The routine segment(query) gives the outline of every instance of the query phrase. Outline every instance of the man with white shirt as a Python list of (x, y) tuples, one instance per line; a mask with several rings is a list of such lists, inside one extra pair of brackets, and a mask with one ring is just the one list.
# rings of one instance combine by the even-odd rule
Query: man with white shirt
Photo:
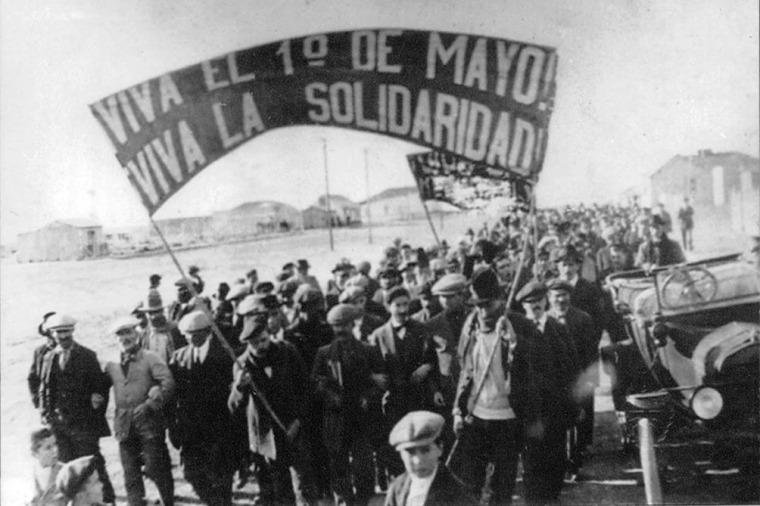
[(180, 331), (187, 337), (188, 345), (173, 353), (169, 366), (175, 381), (176, 394), (174, 400), (168, 408), (170, 440), (175, 447), (180, 449), (185, 476), (203, 503), (211, 505), (229, 505), (232, 501), (232, 477), (236, 460), (233, 455), (232, 418), (227, 408), (227, 401), (230, 393), (233, 361), (216, 338), (211, 335), (211, 321), (204, 311), (195, 311), (184, 316), (179, 324)]
[(456, 505), (466, 505), (475, 504), (474, 500), (465, 493), (440, 460), (443, 450), (441, 435), (444, 425), (444, 418), (436, 413), (425, 411), (413, 411), (404, 416), (393, 428), (389, 437), (390, 444), (399, 452), (406, 471), (395, 479), (386, 493), (385, 506), (417, 506), (447, 504)]
[(533, 344), (531, 337), (537, 331), (523, 315), (507, 312), (503, 289), (495, 272), (489, 268), (476, 270), (472, 278), (470, 302), (476, 307), (464, 323), (457, 353), (461, 368), (453, 410), (453, 426), (459, 444), (450, 457), (451, 468), (466, 485), (469, 493), (479, 499), (482, 504), (510, 504), (515, 484), (518, 458), (522, 444), (522, 434), (540, 438), (543, 434), (540, 416), (541, 397), (535, 385), (529, 361)]

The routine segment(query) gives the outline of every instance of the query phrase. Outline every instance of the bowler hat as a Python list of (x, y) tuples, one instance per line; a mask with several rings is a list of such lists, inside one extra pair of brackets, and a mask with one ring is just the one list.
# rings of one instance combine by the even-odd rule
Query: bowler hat
[(470, 288), (472, 295), (470, 302), (476, 304), (486, 302), (503, 297), (503, 291), (500, 285), (497, 274), (491, 269), (486, 267), (478, 270), (473, 274)]
[(543, 298), (547, 292), (547, 288), (544, 283), (537, 281), (530, 281), (523, 287), (519, 291), (516, 296), (517, 303), (530, 302)]
[(428, 411), (413, 411), (408, 413), (394, 426), (389, 435), (389, 443), (398, 451), (414, 447), (423, 446), (433, 443), (440, 437), (445, 421), (443, 417), (436, 413)]

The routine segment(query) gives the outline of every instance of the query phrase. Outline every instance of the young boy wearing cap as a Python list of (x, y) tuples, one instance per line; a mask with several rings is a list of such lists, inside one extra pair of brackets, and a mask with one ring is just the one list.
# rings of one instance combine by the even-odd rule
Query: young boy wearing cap
[(468, 495), (440, 462), (443, 450), (443, 445), (441, 437), (444, 425), (443, 417), (435, 413), (424, 411), (413, 411), (404, 416), (393, 428), (389, 436), (389, 442), (399, 454), (404, 464), (405, 472), (396, 478), (387, 491), (385, 502), (385, 506), (417, 506), (446, 504), (455, 505), (473, 505), (477, 503)]
[(107, 362), (105, 372), (113, 388), (115, 405), (114, 420), (114, 435), (119, 444), (120, 457), (124, 474), (128, 505), (133, 506), (144, 504), (145, 491), (141, 468), (144, 464), (144, 474), (155, 483), (165, 506), (172, 506), (174, 502), (174, 486), (169, 455), (165, 440), (164, 404), (170, 401), (174, 393), (175, 384), (167, 365), (159, 356), (148, 350), (141, 349), (135, 328), (136, 321), (131, 317), (125, 317), (114, 321), (109, 332), (117, 341), (120, 351), (120, 360)]
[(108, 502), (114, 502), (113, 488), (105, 470), (105, 462), (99, 448), (99, 438), (111, 435), (105, 416), (108, 393), (108, 385), (102, 372), (95, 352), (74, 341), (75, 319), (68, 315), (57, 312), (47, 320), (45, 325), (55, 340), (57, 346), (44, 356), (41, 377), (39, 405), (43, 420), (50, 425), (56, 437), (61, 462), (66, 462), (85, 455), (95, 455)]
[(56, 479), (56, 488), (64, 498), (66, 506), (105, 506), (103, 489), (100, 476), (100, 472), (94, 456), (84, 456), (64, 464), (58, 473)]

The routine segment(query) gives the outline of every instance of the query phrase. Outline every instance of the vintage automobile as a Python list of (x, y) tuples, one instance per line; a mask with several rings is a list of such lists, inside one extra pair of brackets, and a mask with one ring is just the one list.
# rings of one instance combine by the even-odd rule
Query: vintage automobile
[(709, 446), (708, 458), (711, 466), (750, 474), (757, 484), (760, 462), (760, 391), (758, 384), (760, 365), (760, 270), (737, 255), (659, 268), (649, 271), (633, 271), (611, 274), (606, 280), (616, 313), (622, 320), (630, 340), (612, 346), (602, 352), (617, 361), (618, 382), (624, 386), (624, 401), (617, 407), (625, 444), (638, 444), (647, 495), (649, 502), (661, 502), (660, 478), (667, 466), (662, 462), (666, 447), (676, 441), (681, 445), (700, 444)]

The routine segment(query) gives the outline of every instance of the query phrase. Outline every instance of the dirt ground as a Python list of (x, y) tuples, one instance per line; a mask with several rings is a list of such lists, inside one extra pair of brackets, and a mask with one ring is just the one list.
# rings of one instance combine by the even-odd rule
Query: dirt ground
[[(8, 505), (23, 504), (32, 484), (28, 434), (40, 421), (31, 404), (26, 384), (26, 377), (33, 350), (41, 341), (35, 329), (43, 313), (53, 310), (69, 313), (78, 320), (75, 337), (80, 343), (96, 351), (101, 363), (119, 358), (116, 343), (106, 336), (104, 329), (113, 318), (128, 313), (146, 294), (148, 276), (154, 272), (164, 276), (162, 288), (165, 304), (173, 299), (173, 281), (179, 277), (169, 257), (164, 255), (126, 260), (103, 259), (96, 261), (20, 264), (5, 258), (0, 268), (0, 386), (1, 502)], [(427, 245), (434, 241), (427, 222), (416, 222), (402, 226), (375, 227), (373, 231), (374, 244), (368, 244), (368, 229), (339, 229), (335, 231), (335, 251), (330, 251), (327, 231), (309, 231), (288, 237), (182, 252), (177, 255), (183, 266), (197, 264), (206, 283), (206, 294), (210, 295), (221, 281), (233, 282), (251, 268), (256, 266), (262, 279), (271, 279), (286, 261), (307, 257), (313, 266), (312, 271), (323, 284), (330, 277), (330, 269), (341, 257), (376, 262), (383, 247), (395, 237), (401, 237), (416, 245)], [(595, 481), (566, 487), (561, 499), (563, 503), (583, 504), (596, 503), (608, 504), (639, 503), (644, 499), (643, 487), (637, 481), (638, 473), (625, 471), (639, 467), (634, 458), (622, 458), (617, 445), (617, 430), (608, 396), (601, 392), (598, 399), (597, 436), (590, 472)], [(717, 484), (698, 483), (683, 494), (677, 492), (667, 500), (677, 502), (730, 502), (725, 481)], [(124, 501), (123, 477), (119, 464), (117, 446), (113, 438), (103, 438), (101, 446), (120, 501)], [(454, 244), (468, 226), (477, 226), (483, 219), (463, 215), (445, 219), (443, 225), (436, 219), (439, 234)], [(697, 255), (741, 250), (744, 246), (735, 240), (720, 240), (708, 232)], [(200, 504), (177, 467), (178, 455), (173, 452), (178, 504)], [(256, 489), (251, 484), (236, 493), (236, 505), (252, 504)], [(109, 408), (109, 422), (113, 409), (112, 404)], [(700, 233), (695, 238), (700, 246)]]

